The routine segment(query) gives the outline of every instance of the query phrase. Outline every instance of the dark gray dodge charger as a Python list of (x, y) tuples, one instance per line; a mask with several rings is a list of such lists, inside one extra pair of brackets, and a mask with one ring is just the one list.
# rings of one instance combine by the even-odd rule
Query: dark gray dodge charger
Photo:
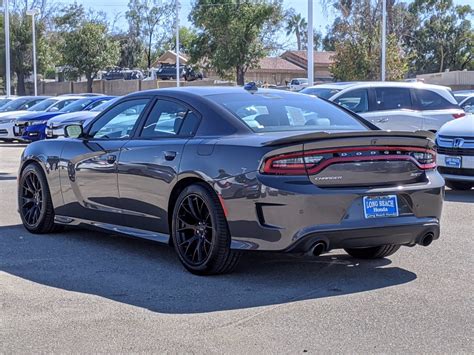
[(172, 244), (185, 268), (197, 275), (231, 272), (243, 250), (277, 251), (316, 255), (340, 247), (355, 258), (379, 258), (391, 255), (402, 246), (427, 245), (439, 237), (439, 223), (444, 191), (444, 180), (436, 170), (433, 134), (421, 131), (415, 133), (382, 131), (358, 116), (329, 102), (301, 94), (270, 90), (247, 91), (241, 88), (200, 88), (165, 89), (133, 93), (119, 100), (99, 115), (85, 128), (73, 124), (65, 128), (66, 139), (41, 141), (29, 145), (23, 153), (18, 183), (19, 213), (26, 229), (34, 233), (50, 233), (63, 226), (86, 226), (121, 234)]

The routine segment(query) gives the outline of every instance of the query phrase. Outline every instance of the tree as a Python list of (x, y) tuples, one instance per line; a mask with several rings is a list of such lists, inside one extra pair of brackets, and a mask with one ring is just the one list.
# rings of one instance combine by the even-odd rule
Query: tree
[(153, 46), (160, 47), (169, 39), (172, 30), (174, 19), (172, 13), (174, 6), (174, 2), (164, 2), (161, 0), (130, 0), (126, 17), (133, 34), (135, 34), (141, 41), (145, 48), (145, 52), (147, 68), (150, 68), (153, 60)]
[(297, 47), (298, 51), (304, 49), (302, 45), (307, 37), (307, 23), (305, 19), (298, 13), (296, 13), (294, 9), (290, 9), (286, 15), (286, 35), (289, 36), (293, 34), (296, 36)]
[[(331, 72), (336, 80), (379, 80), (381, 75), (380, 71), (381, 55), (381, 27), (380, 23), (381, 13), (381, 1), (373, 2), (369, 0), (354, 2), (347, 0), (336, 2), (335, 7), (339, 13), (323, 42), (323, 47), (327, 50), (335, 50), (334, 63), (331, 67)], [(386, 76), (388, 80), (398, 80), (403, 78), (408, 70), (408, 61), (403, 49), (401, 40), (395, 33), (390, 33), (387, 37), (387, 47)]]
[(281, 3), (270, 4), (264, 1), (224, 0), (197, 0), (194, 5), (189, 18), (198, 30), (198, 37), (192, 42), (191, 58), (193, 62), (204, 61), (222, 77), (230, 77), (233, 70), (238, 85), (244, 85), (245, 75), (248, 69), (256, 67), (260, 59), (269, 53), (269, 49), (263, 41), (265, 24), (282, 17)]
[(453, 70), (474, 69), (474, 33), (469, 17), (473, 15), (474, 11), (469, 5), (455, 6), (452, 0), (415, 0), (408, 8), (411, 14), (418, 19), (418, 23), (411, 35), (405, 36), (405, 45), (412, 58), (412, 71), (419, 73), (441, 72), (447, 69)]
[[(189, 54), (191, 50), (192, 43), (197, 39), (197, 35), (196, 31), (192, 28), (183, 26), (179, 28), (180, 51), (182, 53)], [(176, 34), (174, 34), (165, 45), (164, 48), (175, 51), (176, 47)]]
[(107, 28), (104, 24), (87, 21), (79, 25), (78, 29), (65, 33), (64, 44), (62, 48), (63, 56), (65, 63), (77, 69), (78, 73), (86, 75), (87, 83), (87, 88), (88, 92), (92, 92), (92, 84), (97, 75), (98, 71), (103, 69), (108, 66), (114, 65), (118, 62), (119, 56), (119, 47), (117, 42), (112, 41), (108, 34)]

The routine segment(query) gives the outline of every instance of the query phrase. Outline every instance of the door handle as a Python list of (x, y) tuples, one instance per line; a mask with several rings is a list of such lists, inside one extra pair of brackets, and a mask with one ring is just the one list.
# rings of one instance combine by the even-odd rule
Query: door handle
[(388, 121), (388, 118), (382, 118), (376, 121), (379, 123), (383, 123)]
[(165, 160), (170, 161), (174, 160), (177, 154), (175, 151), (165, 151), (164, 154)]
[(106, 159), (107, 163), (112, 164), (116, 162), (116, 156), (114, 155), (108, 155)]

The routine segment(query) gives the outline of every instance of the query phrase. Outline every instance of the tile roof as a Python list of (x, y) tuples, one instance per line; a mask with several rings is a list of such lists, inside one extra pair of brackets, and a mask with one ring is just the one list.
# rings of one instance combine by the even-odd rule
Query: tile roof
[(269, 70), (296, 71), (305, 71), (302, 68), (280, 57), (266, 57), (261, 59), (257, 68), (256, 68), (252, 70)]
[[(314, 51), (314, 62), (318, 64), (332, 64), (334, 59), (330, 58), (335, 55), (335, 52), (331, 51), (324, 51), (320, 52), (318, 51)], [(305, 61), (307, 61), (307, 51), (305, 50), (302, 50), (298, 51), (287, 51), (281, 55), (284, 59), (287, 56), (295, 56), (300, 58)]]

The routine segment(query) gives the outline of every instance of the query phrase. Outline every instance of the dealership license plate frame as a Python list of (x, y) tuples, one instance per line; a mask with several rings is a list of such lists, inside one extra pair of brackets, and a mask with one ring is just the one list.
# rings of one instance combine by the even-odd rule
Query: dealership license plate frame
[(462, 157), (460, 156), (445, 156), (445, 164), (447, 167), (454, 168), (461, 168), (462, 166)]
[[(394, 217), (399, 217), (398, 200), (397, 195), (381, 195), (379, 196), (364, 196), (363, 201), (364, 217), (367, 219), (379, 218)], [(392, 203), (387, 203), (388, 200)], [(369, 202), (373, 202), (370, 205)]]

